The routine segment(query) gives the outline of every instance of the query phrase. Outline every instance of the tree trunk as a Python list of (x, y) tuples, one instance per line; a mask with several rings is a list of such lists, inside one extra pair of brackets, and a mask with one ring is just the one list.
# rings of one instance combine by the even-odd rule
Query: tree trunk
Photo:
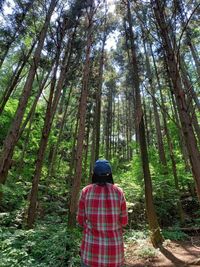
[(56, 157), (58, 153), (59, 145), (62, 137), (64, 126), (66, 122), (67, 114), (68, 116), (68, 111), (69, 103), (71, 96), (73, 85), (71, 85), (68, 95), (66, 103), (63, 102), (63, 107), (65, 103), (64, 113), (62, 118), (61, 125), (59, 127), (59, 132), (56, 143), (55, 147), (53, 149), (52, 155), (52, 159), (48, 170), (48, 174), (46, 179), (48, 184), (51, 177), (53, 177), (55, 173)]
[(192, 88), (192, 84), (188, 76), (188, 75), (185, 64), (183, 57), (180, 57), (182, 77), (183, 82), (185, 89), (185, 90), (187, 97), (186, 101), (187, 103), (188, 109), (189, 109), (192, 120), (192, 124), (196, 133), (196, 134), (198, 141), (199, 145), (200, 143), (200, 128), (198, 122), (197, 116), (196, 115), (195, 108), (193, 104), (193, 93), (192, 95), (190, 91), (188, 93), (187, 88)]
[(82, 174), (82, 160), (83, 144), (85, 133), (85, 123), (87, 106), (88, 86), (89, 79), (90, 63), (90, 54), (92, 43), (93, 18), (94, 12), (94, 8), (93, 3), (89, 9), (89, 11), (87, 19), (88, 19), (88, 30), (87, 35), (86, 54), (86, 58), (83, 73), (83, 82), (80, 100), (79, 109), (79, 115), (78, 113), (79, 118), (77, 142), (75, 161), (76, 159), (75, 173), (73, 183), (71, 190), (71, 195), (69, 213), (68, 224), (71, 228), (75, 225), (77, 205), (78, 197), (80, 189)]
[[(68, 44), (65, 48), (63, 62), (62, 60), (60, 76), (57, 83), (56, 89), (55, 91), (56, 78), (59, 61), (61, 51), (59, 48), (57, 52), (56, 63), (52, 80), (51, 85), (49, 98), (45, 116), (45, 120), (40, 141), (39, 149), (37, 154), (36, 165), (34, 174), (32, 182), (32, 186), (30, 200), (30, 206), (29, 204), (27, 223), (28, 228), (32, 228), (34, 224), (36, 216), (37, 195), (38, 191), (38, 187), (42, 169), (45, 153), (51, 128), (61, 94), (64, 82), (66, 78), (69, 68), (71, 56), (72, 40), (69, 39)], [(74, 34), (73, 37), (74, 39)]]
[[(2, 149), (2, 155), (0, 159), (0, 183), (3, 184), (5, 183), (8, 173), (8, 171), (11, 165), (11, 161), (15, 146), (17, 142), (20, 128), (28, 101), (29, 97), (31, 93), (32, 86), (36, 72), (40, 59), (41, 52), (43, 47), (45, 38), (52, 14), (56, 5), (57, 0), (52, 0), (42, 29), (40, 34), (38, 44), (34, 54), (33, 61), (33, 62), (30, 68), (29, 73), (24, 86), (21, 96), (13, 122), (7, 135)], [(1, 202), (1, 198), (0, 196), (0, 200)]]
[(154, 67), (156, 75), (156, 78), (160, 94), (161, 102), (163, 109), (162, 114), (164, 126), (164, 130), (167, 138), (167, 142), (170, 154), (172, 169), (174, 180), (175, 187), (177, 191), (178, 197), (177, 203), (176, 203), (179, 216), (181, 224), (183, 224), (185, 220), (183, 209), (181, 202), (180, 195), (180, 189), (178, 176), (177, 172), (176, 161), (172, 139), (171, 140), (170, 134), (168, 130), (166, 118), (166, 111), (165, 102), (163, 98), (162, 92), (161, 85), (156, 64), (154, 56), (151, 45), (150, 47), (151, 53), (153, 60)]
[(180, 120), (184, 135), (184, 137), (188, 152), (192, 169), (193, 175), (196, 185), (197, 195), (200, 202), (200, 153), (198, 149), (196, 138), (193, 131), (192, 124), (192, 119), (190, 115), (188, 110), (184, 91), (182, 87), (180, 73), (179, 74), (178, 63), (176, 58), (176, 54), (172, 45), (169, 37), (167, 24), (165, 20), (165, 15), (163, 10), (164, 6), (161, 4), (160, 0), (151, 0), (155, 15), (160, 31), (161, 36), (163, 41), (163, 48), (166, 54), (167, 62), (171, 79), (173, 84), (173, 90), (176, 98), (176, 102), (178, 109)]
[(37, 194), (38, 190), (39, 180), (41, 173), (44, 157), (47, 144), (50, 131), (52, 122), (52, 112), (51, 108), (52, 108), (53, 97), (56, 81), (56, 76), (58, 64), (55, 68), (54, 72), (54, 76), (52, 77), (51, 84), (50, 92), (45, 116), (45, 120), (40, 141), (39, 148), (37, 155), (35, 167), (34, 175), (32, 179), (32, 185), (30, 199), (29, 207), (28, 211), (27, 226), (29, 229), (33, 227), (35, 219), (36, 208), (37, 200)]
[(158, 112), (156, 100), (155, 95), (155, 91), (152, 79), (152, 75), (150, 65), (149, 59), (149, 55), (148, 55), (145, 42), (144, 43), (144, 49), (146, 56), (146, 61), (147, 75), (149, 79), (150, 88), (151, 92), (153, 107), (154, 113), (154, 117), (156, 128), (157, 140), (159, 156), (160, 161), (163, 167), (164, 167), (165, 173), (167, 173), (167, 164), (164, 147), (162, 136), (160, 120)]
[(104, 51), (106, 39), (106, 32), (104, 32), (104, 34), (102, 42), (102, 47), (100, 56), (99, 69), (99, 76), (98, 89), (96, 95), (96, 102), (95, 117), (96, 115), (95, 123), (96, 121), (95, 130), (96, 128), (95, 134), (96, 136), (95, 141), (95, 159), (96, 161), (99, 157), (99, 153), (100, 135), (100, 131), (101, 113), (101, 95), (103, 78), (103, 74), (104, 58)]
[(145, 128), (144, 123), (142, 106), (141, 102), (140, 87), (139, 74), (138, 63), (136, 53), (136, 49), (134, 41), (135, 40), (132, 25), (132, 19), (130, 9), (130, 4), (129, 0), (127, 2), (127, 18), (129, 25), (129, 30), (131, 46), (132, 59), (133, 79), (134, 87), (134, 91), (136, 102), (136, 124), (138, 128), (139, 141), (142, 164), (144, 177), (145, 191), (145, 197), (146, 209), (147, 217), (151, 234), (151, 240), (154, 247), (158, 247), (162, 244), (163, 240), (160, 230), (153, 202), (152, 188), (152, 184), (150, 171), (149, 166), (148, 154), (146, 142)]
[(108, 86), (108, 98), (106, 114), (105, 129), (105, 158), (109, 160), (111, 156), (111, 144), (112, 126), (112, 90), (111, 86)]

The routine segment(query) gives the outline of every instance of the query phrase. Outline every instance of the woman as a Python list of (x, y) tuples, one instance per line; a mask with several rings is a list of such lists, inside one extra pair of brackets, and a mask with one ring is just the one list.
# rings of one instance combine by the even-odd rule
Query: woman
[(114, 185), (111, 167), (107, 160), (97, 160), (94, 167), (92, 179), (92, 183), (84, 188), (81, 193), (78, 208), (77, 221), (84, 229), (81, 250), (82, 267), (122, 267), (124, 262), (124, 251), (122, 227), (127, 225), (128, 219), (126, 204), (125, 198), (122, 189)]

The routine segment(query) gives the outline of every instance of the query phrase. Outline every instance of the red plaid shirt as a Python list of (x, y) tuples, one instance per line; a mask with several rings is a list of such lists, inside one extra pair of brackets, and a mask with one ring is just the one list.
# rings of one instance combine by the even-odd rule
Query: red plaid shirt
[(85, 264), (91, 267), (119, 267), (123, 265), (124, 259), (124, 250), (123, 241), (122, 226), (126, 225), (128, 221), (128, 218), (125, 198), (122, 189), (121, 189), (115, 185), (106, 183), (106, 186), (103, 186), (95, 184), (91, 184), (87, 186), (82, 190), (79, 202), (77, 220), (80, 225), (84, 227), (84, 231), (81, 249), (81, 257), (84, 263)]

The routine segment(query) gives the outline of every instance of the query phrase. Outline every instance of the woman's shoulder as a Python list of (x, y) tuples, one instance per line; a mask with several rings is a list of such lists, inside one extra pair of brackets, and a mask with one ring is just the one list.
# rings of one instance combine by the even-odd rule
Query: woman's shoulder
[(94, 186), (94, 184), (90, 184), (86, 186), (82, 189), (82, 193), (83, 191), (84, 193), (90, 191)]

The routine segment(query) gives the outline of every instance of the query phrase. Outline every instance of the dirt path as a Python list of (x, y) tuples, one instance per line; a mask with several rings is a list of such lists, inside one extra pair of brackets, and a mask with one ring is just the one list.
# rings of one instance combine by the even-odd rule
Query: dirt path
[(196, 266), (200, 266), (200, 236), (193, 237), (187, 241), (172, 241), (166, 240), (162, 249), (160, 250), (155, 250), (152, 246), (148, 240), (147, 240), (141, 244), (137, 241), (137, 243), (127, 243), (125, 250), (126, 263), (126, 267), (173, 267)]

